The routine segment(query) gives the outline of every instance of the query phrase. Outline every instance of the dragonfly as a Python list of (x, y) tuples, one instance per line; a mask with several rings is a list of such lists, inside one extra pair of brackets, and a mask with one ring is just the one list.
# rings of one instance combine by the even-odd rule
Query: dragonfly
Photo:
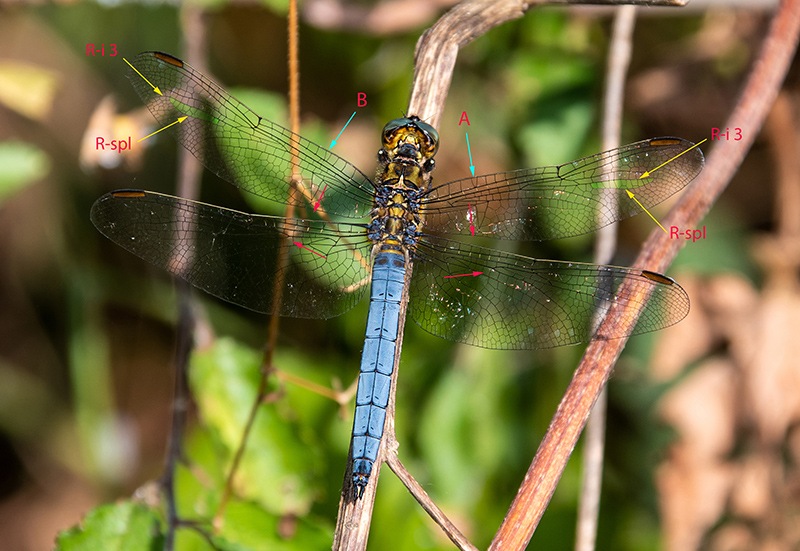
[[(594, 315), (616, 301), (635, 307), (634, 300), (645, 302), (638, 320), (616, 328), (615, 338), (658, 330), (683, 320), (690, 308), (687, 293), (670, 277), (641, 269), (532, 258), (481, 246), (485, 238), (542, 241), (585, 234), (642, 211), (627, 194), (633, 191), (641, 206), (654, 206), (685, 187), (704, 167), (703, 153), (686, 139), (667, 137), (644, 140), (563, 164), (476, 176), (436, 185), (431, 178), (440, 137), (433, 127), (414, 115), (391, 120), (383, 129), (376, 177), (370, 177), (332, 151), (256, 114), (214, 82), (178, 58), (159, 52), (144, 52), (135, 58), (128, 78), (159, 124), (165, 126), (182, 117), (184, 121), (170, 128), (179, 142), (210, 170), (242, 190), (278, 204), (299, 203), (296, 218), (253, 214), (146, 190), (128, 189), (108, 192), (92, 205), (91, 220), (101, 233), (130, 252), (221, 299), (261, 313), (325, 320), (349, 310), (369, 293), (369, 308), (357, 390), (349, 463), (354, 499), (361, 499), (369, 482), (383, 436), (403, 308), (420, 327), (441, 338), (491, 349), (540, 349), (587, 342), (594, 337)], [(629, 295), (617, 293), (623, 282), (637, 291)]]

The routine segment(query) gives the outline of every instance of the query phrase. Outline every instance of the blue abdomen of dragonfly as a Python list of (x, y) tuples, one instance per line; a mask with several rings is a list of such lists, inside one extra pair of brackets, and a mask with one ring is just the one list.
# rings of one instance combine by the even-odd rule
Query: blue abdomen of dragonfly
[(429, 185), (434, 156), (438, 147), (438, 135), (435, 130), (415, 117), (392, 120), (383, 130), (383, 145), (378, 155), (380, 165), (372, 217), (367, 234), (374, 244), (374, 254), (369, 313), (358, 386), (351, 453), (355, 495), (360, 499), (369, 480), (383, 434), (399, 331), (401, 301), (405, 284), (407, 266), (419, 239), (421, 222), (419, 215), (420, 197)]

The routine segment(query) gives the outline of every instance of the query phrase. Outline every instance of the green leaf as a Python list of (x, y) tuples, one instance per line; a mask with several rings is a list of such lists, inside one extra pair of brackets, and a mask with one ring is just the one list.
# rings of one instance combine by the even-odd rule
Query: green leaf
[(163, 538), (159, 531), (159, 521), (155, 512), (141, 504), (126, 501), (113, 504), (103, 505), (89, 512), (80, 525), (69, 529), (58, 535), (55, 548), (60, 551), (136, 551), (157, 550), (163, 548)]
[[(302, 431), (293, 424), (291, 412), (280, 402), (260, 406), (246, 445), (245, 453), (235, 478), (238, 495), (254, 500), (273, 513), (302, 515), (309, 511), (314, 495), (314, 486), (319, 458), (312, 452), (314, 448), (303, 442), (299, 435)], [(212, 347), (196, 353), (192, 361), (191, 379), (194, 395), (200, 408), (202, 419), (217, 436), (231, 457), (240, 444), (245, 424), (255, 400), (260, 377), (261, 354), (230, 339), (219, 339)]]
[(242, 549), (253, 551), (300, 551), (330, 548), (333, 527), (324, 522), (316, 524), (305, 519), (299, 519), (290, 515), (282, 516), (271, 515), (255, 503), (236, 501), (230, 503), (226, 508), (220, 540), (240, 545)]

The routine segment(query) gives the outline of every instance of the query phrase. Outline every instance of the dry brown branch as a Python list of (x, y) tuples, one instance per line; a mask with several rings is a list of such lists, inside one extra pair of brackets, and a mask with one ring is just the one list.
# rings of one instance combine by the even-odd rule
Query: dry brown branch
[[(560, 404), (547, 433), (526, 475), (523, 483), (490, 549), (522, 549), (527, 545), (547, 506), (596, 398), (604, 386), (627, 340), (598, 338), (590, 344)], [(796, 48), (800, 29), (800, 0), (787, 0), (782, 3), (773, 18), (767, 35), (737, 105), (725, 125), (745, 129), (745, 138), (740, 142), (723, 142), (713, 149), (704, 172), (689, 188), (665, 219), (664, 224), (692, 227), (698, 224), (725, 188), (752, 144), (778, 92)], [(637, 266), (664, 272), (683, 244), (668, 240), (660, 230), (653, 230), (636, 262)], [(597, 335), (613, 334), (614, 325), (638, 316), (637, 312), (611, 307)]]
[[(491, 29), (509, 21), (522, 17), (528, 9), (537, 5), (563, 3), (558, 2), (511, 0), (468, 0), (456, 6), (444, 15), (429, 29), (424, 33), (418, 42), (415, 54), (415, 71), (408, 113), (418, 116), (435, 127), (439, 127), (439, 122), (450, 85), (458, 51), (473, 40), (485, 34)], [(564, 1), (565, 4), (613, 4), (620, 3), (638, 5), (681, 6), (684, 2), (677, 0), (658, 0), (654, 1), (632, 0), (621, 2), (608, 2), (601, 0), (595, 0), (590, 2), (578, 1)]]
[[(428, 23), (443, 9), (457, 3), (456, 0), (387, 0), (362, 4), (344, 0), (309, 0), (303, 4), (303, 19), (310, 24), (322, 29), (348, 30), (379, 36), (395, 34), (409, 31)], [(626, 2), (607, 0), (578, 1), (574, 0), (550, 0), (546, 2), (507, 2), (523, 5), (546, 4), (596, 4), (608, 6), (621, 3), (639, 5), (678, 6), (685, 5), (684, 1), (660, 0), (652, 1), (637, 0)], [(502, 2), (494, 2), (502, 8)]]
[(422, 507), (429, 515), (443, 530), (460, 551), (477, 551), (476, 547), (469, 541), (427, 494), (423, 488), (407, 470), (400, 460), (396, 452), (397, 447), (389, 445), (386, 460), (388, 466), (403, 483)]

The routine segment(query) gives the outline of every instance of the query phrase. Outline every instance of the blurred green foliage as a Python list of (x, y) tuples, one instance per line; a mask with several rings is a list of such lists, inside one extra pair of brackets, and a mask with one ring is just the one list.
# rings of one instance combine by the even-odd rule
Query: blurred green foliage
[(13, 194), (26, 185), (30, 184), (44, 177), (49, 169), (49, 161), (45, 153), (33, 145), (15, 141), (0, 142), (0, 166), (4, 167), (0, 177), (0, 206), (5, 198)]
[[(6, 440), (85, 481), (97, 506), (86, 513), (82, 522), (58, 535), (58, 550), (160, 549), (164, 540), (165, 504), (142, 500), (135, 489), (161, 476), (170, 400), (175, 301), (165, 277), (102, 239), (87, 220), (91, 202), (109, 189), (132, 187), (174, 192), (176, 146), (170, 139), (153, 139), (143, 161), (109, 168), (79, 166), (79, 140), (97, 103), (108, 93), (117, 100), (121, 113), (141, 108), (125, 79), (121, 58), (84, 56), (85, 43), (117, 43), (122, 56), (131, 57), (141, 50), (161, 49), (180, 56), (183, 30), (177, 8), (167, 5), (52, 4), (10, 14), (36, 29), (35, 35), (63, 74), (64, 98), (48, 124), (14, 118), (13, 130), (27, 139), (0, 134), (0, 212), (15, 231), (3, 286), (5, 327), (22, 327), (7, 333), (0, 350), (0, 428)], [(185, 456), (176, 474), (178, 514), (198, 524), (178, 529), (176, 550), (307, 550), (329, 548), (347, 455), (352, 411), (300, 385), (269, 379), (271, 400), (261, 403), (220, 529), (210, 527), (243, 426), (255, 398), (264, 339), (264, 318), (197, 295), (215, 333), (192, 357), (190, 375), (196, 414), (183, 442)], [(443, 342), (408, 324), (398, 389), (397, 430), (403, 462), (479, 547), (485, 547), (504, 516), (582, 351), (580, 347), (536, 352), (491, 351)], [(484, 35), (461, 52), (440, 131), (443, 144), (435, 177), (444, 181), (468, 174), (462, 110), (471, 116), (470, 139), (479, 173), (563, 162), (599, 150), (600, 101), (609, 21), (545, 8)], [(302, 27), (301, 32), (301, 80), (305, 136), (325, 146), (355, 108), (355, 93), (367, 90), (370, 102), (343, 137), (338, 151), (370, 175), (381, 126), (404, 112), (412, 76), (414, 45), (422, 28), (383, 37)], [(660, 528), (651, 473), (670, 433), (655, 423), (652, 396), (659, 391), (642, 374), (655, 339), (645, 336), (632, 343), (617, 372), (623, 383), (612, 385), (612, 421), (598, 550), (659, 549)], [(253, 110), (280, 123), (285, 116), (285, 1), (260, 5), (208, 4), (209, 64), (216, 78)], [(328, 321), (283, 320), (275, 365), (280, 371), (326, 387), (347, 387), (355, 380), (363, 337), (366, 304)], [(382, 471), (370, 538), (370, 549), (415, 550), (452, 548), (387, 468)], [(686, 248), (677, 262), (684, 271), (734, 270), (756, 277), (751, 259), (741, 253), (748, 236), (735, 207), (707, 222), (727, 231), (718, 240)], [(571, 549), (581, 459), (575, 453), (530, 548)], [(626, 142), (657, 132), (695, 138), (715, 121), (699, 118), (694, 126), (665, 125), (634, 112), (625, 120)], [(647, 43), (678, 49), (698, 30), (696, 20), (648, 21)], [(205, 174), (203, 200), (245, 210), (273, 209)], [(539, 246), (541, 257), (589, 260), (589, 239)], [(646, 220), (627, 225), (619, 262), (625, 263), (652, 225)], [(30, 482), (26, 467), (15, 466), (7, 495)], [(690, 120), (703, 107), (686, 104)]]

